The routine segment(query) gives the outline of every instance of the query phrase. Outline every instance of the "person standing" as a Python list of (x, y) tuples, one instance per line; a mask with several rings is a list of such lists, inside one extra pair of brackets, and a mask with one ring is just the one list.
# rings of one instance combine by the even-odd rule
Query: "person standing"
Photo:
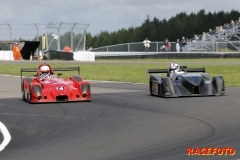
[(147, 39), (149, 38), (147, 38), (143, 41), (145, 48), (145, 52), (148, 52), (148, 48), (150, 47), (150, 42), (152, 42)]
[(165, 50), (165, 52), (168, 52), (169, 51), (168, 48), (169, 41), (167, 37), (164, 42)]
[(176, 44), (176, 51), (179, 52), (180, 52), (180, 44), (179, 39), (177, 39)]
[(14, 60), (21, 60), (21, 56), (19, 44), (17, 43), (15, 43), (13, 49), (13, 54)]
[(183, 38), (182, 36), (181, 44), (183, 53), (184, 52), (185, 52), (186, 41), (184, 36)]
[(169, 41), (167, 47), (168, 47), (168, 51), (171, 52), (171, 43)]
[(202, 41), (205, 41), (207, 37), (206, 38), (206, 34), (207, 33), (203, 32), (202, 39)]

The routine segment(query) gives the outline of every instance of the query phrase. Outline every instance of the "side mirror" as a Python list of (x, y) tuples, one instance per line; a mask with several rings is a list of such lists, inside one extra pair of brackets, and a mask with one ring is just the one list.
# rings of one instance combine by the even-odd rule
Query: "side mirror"
[(61, 76), (62, 74), (63, 73), (58, 73), (58, 76)]

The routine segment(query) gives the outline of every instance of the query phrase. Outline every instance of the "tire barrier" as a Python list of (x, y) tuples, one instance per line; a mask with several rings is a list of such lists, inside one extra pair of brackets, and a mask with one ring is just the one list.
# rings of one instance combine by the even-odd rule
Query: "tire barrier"
[(49, 51), (45, 51), (44, 54), (43, 59), (46, 60), (74, 60), (73, 57), (73, 52), (67, 52), (59, 51), (51, 50), (47, 50)]

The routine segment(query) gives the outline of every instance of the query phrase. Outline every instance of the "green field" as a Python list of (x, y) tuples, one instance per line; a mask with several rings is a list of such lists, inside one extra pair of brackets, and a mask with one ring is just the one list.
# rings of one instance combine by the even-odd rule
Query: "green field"
[[(205, 67), (207, 73), (209, 73), (211, 77), (214, 75), (223, 75), (225, 82), (226, 87), (240, 87), (240, 72), (240, 59), (146, 59), (134, 60), (128, 59), (130, 60), (98, 60), (92, 63), (76, 62), (70, 63), (58, 62), (60, 63), (55, 62), (53, 63), (45, 61), (45, 62), (50, 64), (53, 67), (61, 67), (80, 66), (81, 76), (86, 80), (95, 80), (118, 81), (127, 82), (144, 83), (148, 83), (148, 79), (146, 79), (146, 69), (167, 69), (168, 65), (172, 62), (176, 62), (180, 65), (188, 66), (188, 68), (197, 67)], [(39, 64), (25, 64), (13, 63), (11, 64), (0, 64), (0, 74), (16, 75), (20, 75), (20, 68), (37, 68)], [(76, 75), (78, 72), (62, 72), (64, 77), (68, 77), (72, 75)], [(27, 73), (23, 75), (30, 76), (34, 74)]]

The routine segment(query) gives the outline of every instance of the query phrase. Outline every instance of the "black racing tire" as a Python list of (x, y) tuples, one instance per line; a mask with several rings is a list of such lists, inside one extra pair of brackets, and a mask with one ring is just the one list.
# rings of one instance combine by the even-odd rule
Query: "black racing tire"
[(160, 86), (161, 88), (161, 92), (160, 90), (161, 97), (164, 97), (165, 93), (165, 89), (163, 85), (163, 82)]
[(26, 101), (25, 93), (24, 84), (23, 82), (22, 85), (22, 100), (25, 101)]
[(31, 103), (32, 95), (31, 94), (30, 87), (31, 87), (29, 83), (29, 93), (28, 97), (27, 97), (29, 102)]
[[(176, 93), (174, 85), (173, 79), (169, 77), (167, 77), (163, 79), (162, 92), (162, 96), (165, 97), (178, 97), (178, 95)], [(168, 95), (165, 94), (168, 93)]]
[(149, 82), (149, 87), (150, 95), (153, 96), (152, 89), (152, 83), (151, 76)]
[(212, 79), (212, 84), (214, 88), (217, 92), (217, 95), (225, 95), (225, 87), (224, 80), (222, 76), (213, 76)]
[(30, 91), (29, 92), (29, 101), (31, 104), (32, 95)]

